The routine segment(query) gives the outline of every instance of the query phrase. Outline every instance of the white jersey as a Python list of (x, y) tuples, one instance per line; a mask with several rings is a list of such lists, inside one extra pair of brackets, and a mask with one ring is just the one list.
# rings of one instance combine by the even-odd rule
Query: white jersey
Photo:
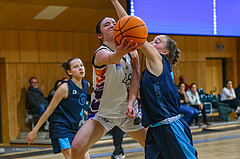
[[(127, 112), (128, 100), (128, 94), (132, 77), (132, 71), (131, 58), (130, 54), (125, 54), (120, 61), (120, 64), (112, 64), (101, 66), (94, 66), (94, 62), (95, 54), (92, 61), (93, 65), (93, 85), (94, 91), (92, 94), (92, 99), (90, 107), (90, 112), (98, 112), (98, 116), (106, 117), (111, 118), (117, 118), (126, 117), (125, 112)], [(111, 49), (104, 45), (97, 49), (96, 53), (102, 49), (106, 49), (113, 53)], [(137, 100), (133, 107), (137, 109)]]

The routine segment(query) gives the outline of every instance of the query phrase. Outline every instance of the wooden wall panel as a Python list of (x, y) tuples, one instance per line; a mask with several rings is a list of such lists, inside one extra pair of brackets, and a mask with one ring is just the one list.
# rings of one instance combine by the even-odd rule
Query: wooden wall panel
[(57, 60), (57, 56), (56, 39), (56, 33), (54, 32), (46, 32), (40, 31), (42, 32), (38, 32), (38, 37), (39, 53), (39, 62), (56, 62)]
[(185, 61), (194, 61), (194, 62), (198, 61), (197, 46), (197, 37), (195, 36), (186, 36), (185, 39)]
[(198, 45), (197, 50), (198, 53), (197, 54), (198, 61), (206, 61), (206, 56), (207, 58), (209, 53), (208, 50), (208, 46), (209, 48), (208, 43), (208, 38), (206, 37), (200, 36), (198, 37), (197, 38), (197, 47)]
[[(5, 58), (0, 58), (0, 88), (1, 106), (1, 117), (2, 135), (2, 141), (3, 145), (8, 146), (9, 144), (9, 138), (10, 140), (9, 133), (9, 116), (8, 111), (9, 113), (8, 103), (8, 99), (7, 92), (8, 88), (7, 84), (6, 69), (6, 63)], [(13, 101), (15, 99), (14, 97)]]
[(7, 64), (6, 68), (7, 72), (7, 79), (11, 79), (12, 80), (7, 80), (8, 90), (7, 94), (8, 98), (8, 115), (10, 120), (9, 121), (9, 130), (10, 139), (13, 137), (18, 137), (20, 131), (20, 127), (18, 118), (20, 119), (22, 118), (19, 118), (18, 110), (19, 106), (18, 104), (21, 91), (20, 88), (20, 83), (19, 83), (21, 79), (20, 80), (19, 64), (15, 64), (10, 66)]
[(206, 75), (206, 87), (205, 92), (209, 94), (212, 93), (215, 89), (216, 86), (216, 91), (215, 93), (216, 95), (220, 93), (221, 93), (222, 89), (223, 89), (222, 72), (222, 60), (220, 59), (210, 59), (206, 60)]
[(237, 68), (237, 62), (234, 60), (232, 64), (233, 66), (233, 73), (232, 71), (233, 75), (233, 87), (236, 88), (240, 83), (238, 83), (238, 74), (239, 70)]
[(92, 53), (89, 50), (89, 37), (87, 33), (73, 33), (73, 56), (75, 57), (79, 57), (84, 63), (87, 62), (91, 62), (92, 57)]
[(224, 48), (222, 49), (216, 49), (218, 53), (218, 57), (228, 58), (232, 57), (232, 53), (230, 52), (231, 48), (230, 49), (231, 45), (230, 43), (231, 39), (230, 38), (218, 37), (218, 40), (216, 45), (217, 45), (219, 44), (224, 46)]
[(56, 33), (57, 49), (57, 61), (60, 62), (66, 61), (73, 56), (73, 38), (72, 33), (64, 32), (58, 32)]
[(237, 71), (238, 69), (237, 74), (237, 80), (238, 78), (237, 82), (238, 80), (238, 85), (240, 85), (240, 38), (238, 37), (236, 42), (237, 42), (236, 46), (237, 44)]
[(38, 39), (37, 32), (35, 31), (19, 31), (19, 35), (20, 51), (20, 58), (21, 62), (39, 62), (38, 45)]
[(88, 63), (84, 63), (85, 69), (85, 78), (84, 79), (89, 82), (90, 85), (88, 93), (91, 94), (93, 91), (93, 84), (92, 79), (93, 67), (91, 62), (86, 62)]
[(20, 60), (19, 42), (19, 38), (18, 31), (8, 30), (1, 30), (0, 33), (0, 47), (1, 57), (5, 57), (6, 58), (6, 62), (19, 62)]
[(224, 41), (226, 41), (226, 54), (227, 54), (231, 55), (229, 57), (233, 58), (233, 61), (236, 61), (237, 59), (237, 52), (236, 54), (237, 50), (237, 39), (234, 37), (224, 37)]
[(92, 57), (97, 49), (97, 48), (101, 46), (99, 39), (97, 37), (96, 33), (89, 33), (89, 47), (90, 57)]
[(209, 43), (208, 48), (209, 52), (208, 57), (219, 57), (219, 54), (216, 49), (216, 45), (218, 41), (218, 37), (209, 37), (208, 40), (208, 45)]
[(238, 70), (237, 69), (237, 64), (238, 63), (234, 62), (233, 58), (227, 58), (226, 61), (226, 80), (232, 80), (233, 84), (233, 86), (234, 88), (238, 86), (239, 84), (237, 81), (237, 71), (240, 71)]
[(186, 48), (185, 43), (185, 37), (183, 36), (175, 36), (177, 35), (173, 36), (172, 38), (177, 44), (177, 48), (181, 51), (180, 54), (179, 61), (185, 61), (186, 56), (185, 53)]

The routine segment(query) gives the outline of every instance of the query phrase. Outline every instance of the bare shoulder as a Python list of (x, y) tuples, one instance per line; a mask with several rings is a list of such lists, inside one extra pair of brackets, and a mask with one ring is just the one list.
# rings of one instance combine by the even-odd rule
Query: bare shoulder
[(57, 94), (61, 96), (67, 97), (68, 95), (68, 84), (66, 83), (61, 84), (63, 85), (59, 85), (61, 86), (57, 89), (56, 94)]
[(111, 52), (107, 49), (103, 49), (99, 50), (98, 53), (97, 51), (95, 55), (94, 64), (97, 66), (101, 66), (108, 63), (108, 57), (110, 53), (111, 55)]
[(110, 54), (111, 53), (108, 49), (104, 48), (105, 49), (102, 49), (98, 51), (97, 51), (95, 56), (97, 57), (107, 55), (105, 54)]

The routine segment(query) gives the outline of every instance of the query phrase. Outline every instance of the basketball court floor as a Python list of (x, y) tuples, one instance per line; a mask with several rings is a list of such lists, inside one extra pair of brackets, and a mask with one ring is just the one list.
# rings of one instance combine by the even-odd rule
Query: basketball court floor
[[(192, 129), (194, 145), (198, 152), (199, 159), (239, 159), (240, 157), (240, 124), (233, 124), (229, 125), (200, 128)], [(0, 146), (0, 158), (3, 159), (17, 158), (18, 159), (55, 159), (64, 158), (62, 154), (58, 154), (54, 155), (52, 152), (51, 146), (47, 145), (34, 145), (28, 146), (24, 145), (18, 146), (20, 145), (13, 145), (9, 147)], [(91, 158), (102, 159), (110, 159), (114, 148), (112, 145), (112, 140), (110, 137), (107, 139), (105, 139), (98, 142), (89, 150), (90, 156)], [(144, 159), (144, 152), (140, 145), (131, 139), (130, 137), (126, 136), (123, 141), (123, 146), (125, 153), (126, 159)]]

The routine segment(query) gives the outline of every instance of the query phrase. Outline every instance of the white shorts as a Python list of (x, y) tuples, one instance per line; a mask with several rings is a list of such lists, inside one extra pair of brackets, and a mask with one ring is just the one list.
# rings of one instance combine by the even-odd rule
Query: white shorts
[(140, 130), (144, 128), (141, 124), (137, 125), (134, 124), (134, 120), (136, 117), (134, 119), (130, 119), (126, 117), (120, 118), (109, 118), (103, 117), (98, 115), (98, 113), (91, 119), (94, 120), (95, 120), (99, 122), (107, 131), (111, 130), (114, 126), (117, 126), (125, 132), (132, 132)]

